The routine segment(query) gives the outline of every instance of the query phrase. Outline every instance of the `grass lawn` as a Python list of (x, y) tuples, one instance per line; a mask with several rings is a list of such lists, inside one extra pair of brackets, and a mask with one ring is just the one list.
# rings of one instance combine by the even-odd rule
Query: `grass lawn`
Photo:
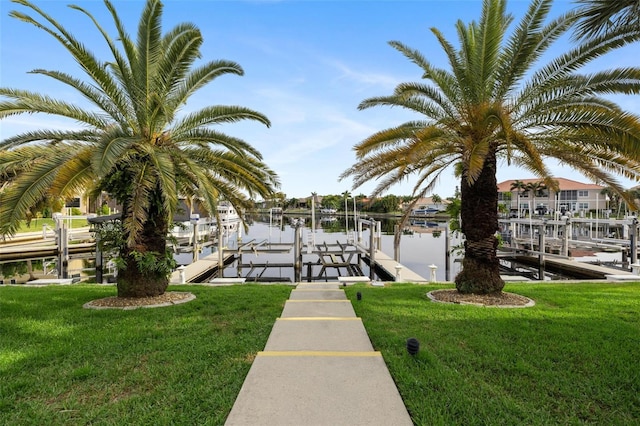
[[(26, 221), (22, 220), (16, 233), (37, 232), (42, 232), (43, 225), (47, 225), (51, 229), (55, 229), (56, 224), (54, 219), (50, 218), (33, 218), (28, 227)], [(68, 219), (64, 221), (69, 223), (71, 228), (80, 228), (89, 226), (87, 219), (84, 218), (80, 219)]]
[[(535, 308), (505, 309), (434, 303), (427, 299), (426, 293), (436, 288), (451, 288), (447, 286), (399, 284), (384, 288), (359, 286), (347, 287), (347, 293), (364, 324), (375, 348), (381, 351), (415, 424), (420, 425), (520, 425), (577, 424), (638, 425), (640, 421), (640, 283), (606, 284), (602, 283), (576, 284), (538, 283), (508, 285), (504, 290), (528, 296), (536, 301)], [(420, 351), (414, 358), (407, 353), (405, 343), (410, 336), (420, 340)], [(357, 301), (356, 292), (361, 292), (363, 300)]]
[(264, 286), (248, 285), (227, 287), (171, 286), (169, 291), (190, 291), (198, 297), (194, 301), (170, 307), (126, 311), (118, 310), (85, 310), (82, 305), (91, 300), (115, 295), (115, 288), (110, 286), (73, 285), (38, 288), (0, 287), (0, 425), (65, 425), (72, 424), (117, 425), (141, 424), (148, 425), (222, 425), (234, 402), (257, 351), (263, 349), (276, 318), (280, 315), (291, 290), (291, 286)]

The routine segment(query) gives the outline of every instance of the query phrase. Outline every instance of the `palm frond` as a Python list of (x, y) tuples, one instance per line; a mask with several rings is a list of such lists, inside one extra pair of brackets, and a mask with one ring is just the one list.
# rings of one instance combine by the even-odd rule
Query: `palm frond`
[(576, 0), (579, 5), (578, 12), (579, 22), (575, 30), (574, 39), (584, 39), (605, 34), (613, 29), (621, 27), (640, 27), (640, 3), (636, 0)]
[(107, 126), (109, 122), (103, 114), (93, 113), (79, 107), (73, 104), (36, 93), (23, 90), (0, 88), (0, 95), (14, 100), (0, 101), (0, 119), (15, 115), (29, 113), (41, 113), (63, 117), (98, 128), (102, 128)]
[(252, 120), (257, 121), (269, 127), (271, 123), (266, 116), (258, 112), (251, 109), (239, 106), (209, 106), (187, 115), (181, 119), (176, 121), (174, 128), (176, 134), (180, 134), (200, 127), (218, 124), (238, 122), (244, 120)]
[(21, 171), (15, 179), (0, 194), (2, 198), (0, 204), (0, 234), (5, 235), (15, 233), (20, 222), (25, 216), (29, 209), (49, 193), (63, 164), (74, 156), (73, 152), (55, 147), (40, 149), (41, 157), (31, 157), (32, 151), (23, 150), (18, 152), (18, 155), (25, 155), (25, 159), (33, 160), (32, 164), (27, 168)]
[(201, 66), (194, 69), (187, 75), (183, 79), (173, 92), (171, 98), (172, 108), (176, 108), (184, 103), (194, 93), (205, 86), (216, 78), (222, 75), (231, 74), (242, 76), (244, 72), (240, 65), (235, 62), (226, 60), (218, 60), (216, 61), (211, 61)]

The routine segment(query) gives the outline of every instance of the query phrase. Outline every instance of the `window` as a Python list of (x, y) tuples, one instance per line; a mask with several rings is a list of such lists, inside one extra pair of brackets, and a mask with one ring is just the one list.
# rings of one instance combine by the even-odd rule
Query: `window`
[(80, 206), (80, 198), (73, 198), (66, 201), (65, 207), (70, 208), (79, 208)]
[(588, 210), (589, 208), (589, 203), (584, 203), (580, 202), (582, 203), (578, 203), (578, 209), (581, 210)]
[(579, 191), (573, 190), (561, 190), (559, 196), (560, 201), (565, 201), (576, 200), (577, 198), (577, 192)]
[(581, 190), (579, 191), (578, 192), (578, 197), (588, 197), (589, 195), (588, 191), (586, 190)]

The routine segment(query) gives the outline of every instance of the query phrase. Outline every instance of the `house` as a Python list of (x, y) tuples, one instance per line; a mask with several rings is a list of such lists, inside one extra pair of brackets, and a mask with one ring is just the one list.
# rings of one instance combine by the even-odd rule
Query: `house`
[[(523, 215), (534, 210), (540, 214), (559, 212), (563, 214), (567, 212), (576, 215), (585, 216), (589, 211), (609, 210), (609, 199), (601, 193), (605, 187), (595, 184), (584, 183), (564, 178), (553, 178), (558, 182), (559, 192), (544, 188), (535, 193), (531, 190), (513, 188), (514, 180), (503, 181), (498, 184), (498, 203), (506, 206), (513, 212), (519, 212)], [(541, 182), (539, 179), (519, 179), (524, 185)]]

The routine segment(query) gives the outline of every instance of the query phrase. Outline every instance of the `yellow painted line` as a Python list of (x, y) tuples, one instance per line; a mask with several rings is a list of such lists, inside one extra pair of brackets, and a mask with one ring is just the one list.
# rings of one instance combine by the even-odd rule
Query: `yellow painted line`
[(339, 292), (344, 290), (338, 289), (301, 289), (297, 288), (293, 290), (295, 291), (308, 292)]
[(350, 300), (346, 299), (347, 300), (333, 300), (305, 299), (307, 300), (299, 299), (290, 299), (286, 302), (299, 303), (303, 302), (306, 303), (311, 303), (324, 302), (333, 303), (337, 302), (342, 303), (349, 302), (350, 304)]
[(275, 357), (380, 357), (381, 353), (378, 351), (356, 352), (324, 351), (259, 351), (256, 356)]
[(277, 318), (277, 321), (322, 321), (326, 320), (339, 321), (352, 321), (356, 320), (361, 321), (360, 317), (286, 317), (282, 318)]
[(298, 289), (337, 289), (339, 288), (339, 284), (335, 283), (337, 284), (319, 285), (308, 284), (306, 285), (299, 285), (295, 287)]

